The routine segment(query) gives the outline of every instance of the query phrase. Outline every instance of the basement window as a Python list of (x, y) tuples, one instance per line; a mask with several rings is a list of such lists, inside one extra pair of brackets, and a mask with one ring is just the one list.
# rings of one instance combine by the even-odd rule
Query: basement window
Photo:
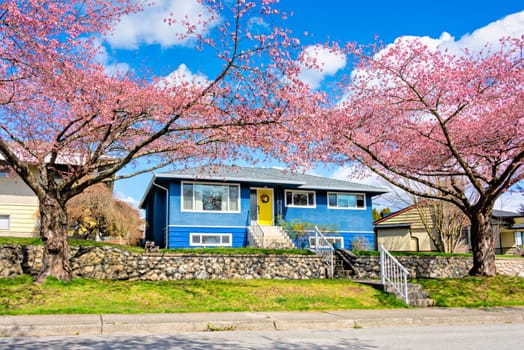
[(232, 246), (232, 234), (224, 234), (202, 233), (190, 233), (190, 246), (198, 246), (202, 247), (209, 246)]
[(9, 230), (10, 224), (10, 216), (8, 215), (0, 215), (0, 230)]

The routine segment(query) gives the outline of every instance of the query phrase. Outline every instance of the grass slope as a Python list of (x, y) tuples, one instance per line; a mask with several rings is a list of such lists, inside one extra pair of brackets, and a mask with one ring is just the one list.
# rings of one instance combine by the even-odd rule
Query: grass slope
[(467, 277), (459, 279), (424, 279), (413, 281), (422, 285), (425, 291), (429, 293), (429, 297), (435, 300), (436, 306), (445, 307), (486, 307), (509, 306), (519, 306), (524, 305), (524, 278), (512, 277), (499, 275), (495, 277)]
[(22, 276), (11, 279), (0, 279), (0, 314), (6, 315), (23, 314), (51, 314), (144, 313), (244, 311), (307, 311), (353, 309), (370, 309), (404, 307), (403, 303), (384, 293), (367, 286), (360, 285), (347, 280), (196, 280), (172, 281), (117, 281), (76, 279), (71, 282), (65, 282), (49, 279), (42, 285), (34, 284), (29, 276)]

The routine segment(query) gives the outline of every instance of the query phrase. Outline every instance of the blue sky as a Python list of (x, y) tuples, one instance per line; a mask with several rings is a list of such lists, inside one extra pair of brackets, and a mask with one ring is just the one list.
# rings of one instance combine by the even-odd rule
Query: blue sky
[[(476, 49), (505, 35), (522, 35), (524, 31), (524, 0), (468, 1), (397, 1), (301, 0), (280, 0), (279, 8), (287, 13), (294, 12), (284, 23), (300, 40), (305, 47), (333, 40), (341, 42), (354, 41), (364, 44), (373, 42), (376, 36), (387, 44), (402, 36), (423, 36), (428, 43), (453, 49), (467, 48)], [(175, 40), (172, 32), (175, 28), (167, 26), (161, 22), (169, 13), (190, 15), (200, 10), (195, 0), (156, 0), (154, 7), (147, 7), (144, 12), (123, 18), (112, 36), (106, 39), (104, 53), (100, 55), (100, 61), (106, 66), (108, 71), (121, 70), (131, 70), (139, 72), (145, 67), (158, 76), (168, 76), (175, 71), (189, 76), (212, 77), (216, 69), (205, 52), (197, 52), (191, 42)], [(318, 51), (319, 58), (325, 62), (324, 72), (304, 72), (303, 79), (319, 89), (334, 75), (346, 68), (346, 60)], [(132, 203), (139, 201), (152, 175), (145, 174), (128, 180), (119, 181), (115, 185), (115, 195)], [(514, 195), (508, 194), (498, 203), (496, 209), (515, 210), (524, 199), (520, 194)], [(349, 171), (345, 169), (319, 169), (322, 175), (347, 179)], [(370, 177), (366, 183), (382, 185), (377, 179)]]

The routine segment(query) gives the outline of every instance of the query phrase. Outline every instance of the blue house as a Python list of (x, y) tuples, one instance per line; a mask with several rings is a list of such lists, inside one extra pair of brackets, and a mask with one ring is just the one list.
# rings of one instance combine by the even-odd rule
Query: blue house
[(146, 215), (146, 240), (155, 242), (157, 246), (170, 248), (205, 247), (225, 246), (230, 247), (256, 246), (263, 247), (295, 247), (284, 229), (278, 225), (284, 222), (307, 222), (323, 227), (330, 227), (329, 241), (337, 247), (350, 249), (355, 239), (365, 239), (373, 248), (374, 238), (372, 215), (372, 197), (387, 192), (381, 188), (316, 176), (293, 173), (280, 169), (218, 166), (187, 169), (171, 172), (155, 174), (151, 180), (140, 204)]

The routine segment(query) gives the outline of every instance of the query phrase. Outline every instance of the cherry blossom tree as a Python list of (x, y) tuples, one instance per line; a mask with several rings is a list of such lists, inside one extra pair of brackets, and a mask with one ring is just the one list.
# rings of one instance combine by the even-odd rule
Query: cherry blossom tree
[(323, 143), (331, 161), (340, 164), (361, 164), (400, 188), (419, 197), (447, 201), (458, 207), (468, 218), (471, 224), (471, 242), (473, 254), (473, 266), (469, 274), (491, 276), (496, 274), (495, 259), (495, 239), (490, 223), (495, 200), (524, 177), (523, 165), (524, 153), (524, 86), (523, 53), (524, 37), (503, 39), (496, 47), (487, 47), (481, 52), (464, 51), (457, 54), (429, 47), (420, 41), (406, 39), (377, 50), (348, 45), (348, 49), (355, 57), (355, 70), (341, 84), (346, 94), (341, 102), (324, 119), (329, 131)]
[[(122, 0), (22, 0), (1, 2), (0, 13), (0, 153), (11, 168), (34, 192), (39, 199), (40, 235), (44, 243), (43, 267), (36, 281), (43, 281), (48, 275), (65, 280), (72, 278), (68, 257), (66, 205), (70, 199), (97, 183), (118, 179), (121, 170), (139, 160), (147, 159), (150, 170), (187, 161), (209, 161), (250, 156), (248, 149), (271, 150), (273, 140), (283, 138), (290, 134), (301, 117), (314, 114), (323, 99), (322, 94), (313, 92), (297, 78), (300, 69), (290, 55), (299, 42), (290, 37), (288, 32), (276, 25), (286, 16), (273, 6), (279, 1), (267, 0), (258, 2), (201, 0), (205, 12), (200, 16), (178, 20), (169, 16), (164, 21), (186, 30), (172, 33), (180, 38), (188, 38), (195, 43), (196, 51), (215, 52), (222, 68), (209, 80), (180, 77), (176, 79), (128, 74), (108, 75), (97, 61), (100, 39), (107, 35), (122, 16), (142, 10), (134, 1)], [(253, 30), (255, 22), (263, 24), (267, 21), (271, 26), (260, 25)], [(137, 174), (138, 170), (124, 176)]]

